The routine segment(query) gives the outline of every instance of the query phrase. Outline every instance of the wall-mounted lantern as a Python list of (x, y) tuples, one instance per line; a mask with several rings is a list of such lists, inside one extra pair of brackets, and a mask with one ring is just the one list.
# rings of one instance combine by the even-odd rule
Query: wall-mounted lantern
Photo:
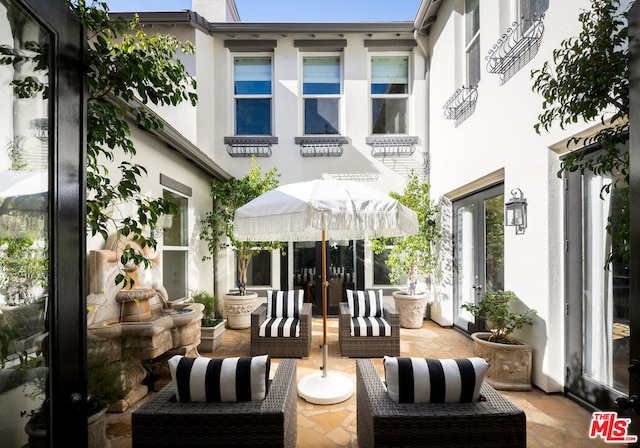
[(511, 192), (512, 197), (505, 204), (505, 226), (514, 226), (517, 235), (524, 234), (527, 224), (527, 201), (522, 192), (519, 188), (515, 188)]
[(162, 236), (172, 228), (173, 220), (173, 215), (169, 214), (164, 214), (159, 218), (157, 223), (157, 227), (152, 230), (152, 236), (156, 239)]

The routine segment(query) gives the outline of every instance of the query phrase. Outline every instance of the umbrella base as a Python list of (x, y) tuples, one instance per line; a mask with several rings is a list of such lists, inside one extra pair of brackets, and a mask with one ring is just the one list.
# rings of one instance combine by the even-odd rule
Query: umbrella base
[(353, 382), (348, 378), (340, 374), (331, 372), (327, 372), (326, 376), (323, 376), (323, 372), (319, 372), (307, 376), (298, 383), (298, 395), (310, 403), (326, 405), (339, 403), (346, 400), (351, 397), (354, 391)]

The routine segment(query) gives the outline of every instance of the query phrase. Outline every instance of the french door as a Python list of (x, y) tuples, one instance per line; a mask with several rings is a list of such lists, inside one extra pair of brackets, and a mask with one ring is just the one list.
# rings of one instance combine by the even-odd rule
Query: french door
[(483, 291), (490, 289), (503, 289), (504, 283), (504, 188), (502, 183), (472, 194), (453, 202), (454, 291), (454, 326), (466, 332), (471, 333), (478, 330), (474, 317), (468, 312), (460, 308), (461, 304), (478, 302)]

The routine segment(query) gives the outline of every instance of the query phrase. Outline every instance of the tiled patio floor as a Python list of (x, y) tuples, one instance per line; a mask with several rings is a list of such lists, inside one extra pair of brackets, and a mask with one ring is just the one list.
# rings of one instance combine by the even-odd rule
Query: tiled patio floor
[[(532, 448), (567, 447), (595, 447), (610, 446), (600, 439), (594, 440), (587, 437), (591, 413), (560, 394), (547, 394), (536, 388), (528, 392), (500, 392), (527, 413), (527, 446)], [(346, 401), (335, 405), (313, 405), (298, 397), (298, 425), (297, 448), (357, 447), (356, 424), (357, 426), (355, 394)], [(401, 356), (432, 357), (437, 358), (474, 356), (471, 339), (452, 329), (443, 328), (431, 321), (424, 321), (422, 329), (401, 329)], [(355, 386), (355, 359), (340, 358), (338, 343), (338, 318), (329, 318), (327, 338), (329, 349), (328, 366), (330, 370), (343, 373), (353, 379)], [(224, 333), (222, 346), (212, 354), (201, 354), (216, 357), (249, 356), (250, 335), (248, 330), (228, 330)], [(128, 412), (121, 414), (110, 414), (107, 432), (113, 448), (130, 448), (131, 444), (130, 412), (141, 404), (143, 399)], [(322, 320), (314, 317), (311, 357), (298, 360), (298, 380), (309, 374), (317, 372), (322, 363), (322, 355), (319, 346), (322, 340)], [(374, 360), (382, 377), (382, 359)], [(278, 359), (273, 359), (273, 366), (277, 365)]]

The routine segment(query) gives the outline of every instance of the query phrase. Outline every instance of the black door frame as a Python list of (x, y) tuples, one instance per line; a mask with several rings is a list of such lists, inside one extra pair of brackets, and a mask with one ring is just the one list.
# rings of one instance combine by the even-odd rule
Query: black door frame
[(51, 42), (49, 69), (49, 194), (50, 244), (49, 303), (47, 321), (49, 336), (48, 345), (49, 380), (48, 394), (50, 406), (49, 446), (87, 446), (86, 369), (86, 230), (85, 218), (86, 188), (86, 103), (86, 87), (84, 73), (84, 56), (86, 48), (86, 32), (78, 19), (61, 0), (16, 0), (19, 5), (32, 14), (35, 19), (50, 32)]

